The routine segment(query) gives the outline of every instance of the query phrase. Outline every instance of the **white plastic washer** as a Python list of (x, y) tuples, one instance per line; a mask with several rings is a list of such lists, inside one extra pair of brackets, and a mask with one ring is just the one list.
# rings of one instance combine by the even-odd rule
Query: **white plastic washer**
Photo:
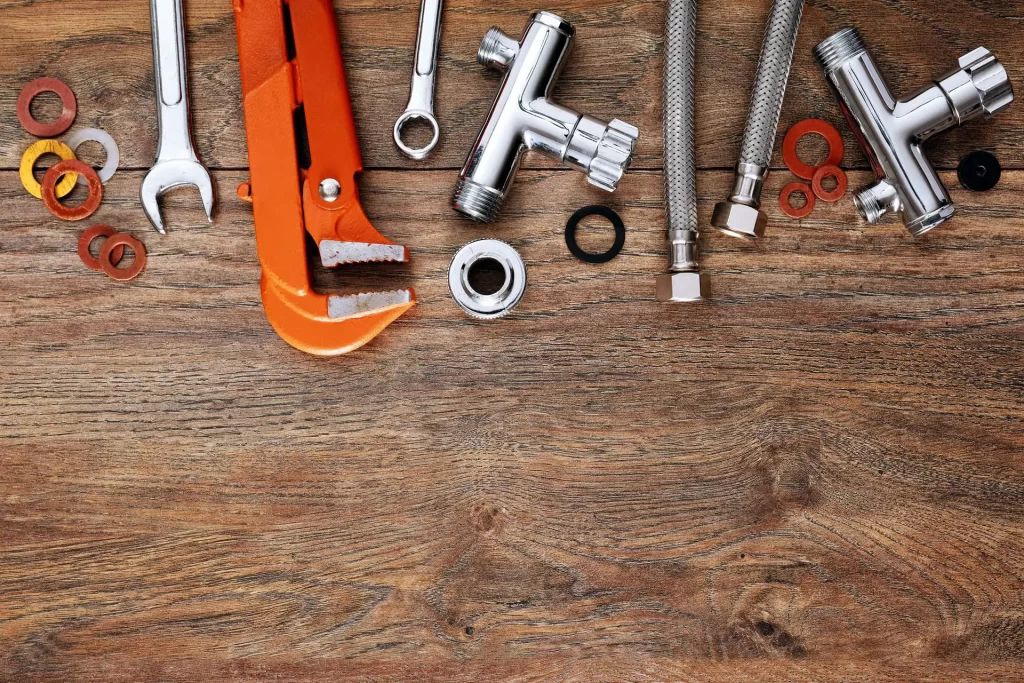
[[(520, 302), (526, 290), (527, 276), (525, 264), (516, 250), (506, 243), (498, 240), (488, 239), (473, 242), (462, 248), (453, 259), (449, 273), (449, 285), (453, 298), (466, 313), (478, 319), (496, 319), (508, 315)], [(505, 279), (498, 291), (492, 294), (482, 294), (474, 290), (469, 281), (469, 275), (473, 265), (487, 259), (494, 260), (504, 269)]]
[[(97, 142), (104, 147), (107, 156), (105, 165), (98, 172), (101, 181), (105, 184), (110, 180), (119, 168), (120, 158), (119, 149), (113, 137), (104, 131), (96, 128), (90, 128), (77, 131), (66, 138), (65, 142), (74, 152), (83, 143), (89, 141)], [(88, 184), (85, 178), (79, 175), (78, 184), (87, 186)]]

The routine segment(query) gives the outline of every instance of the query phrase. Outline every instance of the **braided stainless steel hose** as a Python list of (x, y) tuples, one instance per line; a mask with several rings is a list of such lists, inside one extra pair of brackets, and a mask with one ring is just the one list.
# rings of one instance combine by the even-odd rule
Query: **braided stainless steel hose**
[(670, 272), (659, 277), (657, 287), (659, 300), (667, 302), (699, 301), (703, 299), (704, 289), (698, 262), (697, 166), (696, 162), (695, 89), (697, 0), (668, 0), (666, 20), (666, 42), (664, 76), (664, 151), (666, 207), (670, 256)]
[(804, 6), (804, 0), (774, 0), (766, 32), (752, 96), (750, 110), (733, 192), (728, 201), (717, 204), (712, 221), (713, 226), (728, 235), (748, 239), (763, 237), (767, 224), (767, 217), (760, 209), (760, 196), (769, 171)]

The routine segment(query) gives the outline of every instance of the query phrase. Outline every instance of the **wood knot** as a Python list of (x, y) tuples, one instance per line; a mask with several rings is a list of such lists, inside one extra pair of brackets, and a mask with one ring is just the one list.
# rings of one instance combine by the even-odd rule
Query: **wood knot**
[(497, 506), (482, 504), (478, 504), (473, 506), (470, 512), (470, 520), (475, 530), (479, 533), (487, 535), (491, 535), (501, 530), (505, 510)]
[(770, 646), (781, 651), (786, 655), (792, 658), (801, 658), (806, 657), (807, 653), (803, 645), (793, 636), (785, 630), (767, 621), (762, 620), (755, 624), (755, 629), (758, 634), (767, 641)]

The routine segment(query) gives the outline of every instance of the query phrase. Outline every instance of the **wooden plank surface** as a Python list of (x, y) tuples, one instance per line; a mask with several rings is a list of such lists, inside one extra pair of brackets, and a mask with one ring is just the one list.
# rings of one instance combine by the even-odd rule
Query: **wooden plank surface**
[[(0, 538), (0, 681), (540, 681), (1020, 681), (1024, 675), (1024, 362), (1024, 160), (1024, 107), (944, 136), (931, 150), (961, 210), (954, 223), (917, 242), (897, 225), (860, 226), (850, 202), (820, 206), (810, 220), (785, 222), (773, 205), (770, 237), (754, 246), (708, 234), (702, 244), (715, 295), (708, 305), (668, 309), (652, 301), (653, 277), (664, 263), (660, 144), (661, 2), (563, 2), (550, 7), (578, 23), (581, 39), (558, 94), (589, 113), (634, 121), (645, 134), (639, 167), (611, 199), (541, 159), (530, 159), (500, 224), (483, 231), (447, 208), (453, 180), (496, 85), (473, 61), (476, 43), (491, 23), (517, 33), (533, 5), (449, 1), (438, 106), (447, 137), (434, 160), (415, 168), (391, 149), (390, 124), (405, 102), (417, 3), (336, 2), (366, 159), (364, 201), (378, 228), (414, 250), (411, 265), (319, 274), (324, 289), (415, 284), (422, 303), (372, 345), (342, 360), (314, 360), (290, 349), (269, 329), (261, 307), (250, 209), (232, 196), (247, 167), (230, 3), (187, 3), (199, 152), (214, 171), (220, 199), (216, 224), (205, 227), (194, 193), (177, 191), (167, 201), (172, 235), (159, 239), (147, 226), (136, 195), (156, 142), (146, 1), (6, 2), (0, 9)], [(79, 93), (79, 125), (98, 125), (116, 134), (126, 161), (96, 217), (145, 239), (151, 262), (143, 278), (126, 287), (84, 270), (74, 254), (79, 227), (55, 221), (21, 189), (15, 168), (30, 139), (13, 117), (20, 85), (43, 73), (61, 77)], [(894, 85), (904, 92), (926, 83), (979, 43), (996, 50), (1020, 84), (1024, 3), (958, 0), (810, 1), (783, 125), (814, 115), (840, 121), (808, 50), (835, 29), (860, 24)], [(700, 139), (702, 218), (728, 189), (767, 2), (702, 3)], [(451, 303), (444, 278), (454, 250), (484, 233), (510, 241), (528, 262), (531, 286), (518, 313), (499, 324), (472, 323)], [(560, 233), (573, 208), (598, 201), (616, 207), (631, 230), (625, 253), (606, 267), (585, 266), (570, 258)], [(1008, 170), (998, 190), (979, 197), (954, 188), (959, 156), (978, 146), (995, 150)], [(866, 161), (848, 136), (847, 167), (863, 169)], [(782, 170), (771, 177), (767, 197), (791, 180)]]

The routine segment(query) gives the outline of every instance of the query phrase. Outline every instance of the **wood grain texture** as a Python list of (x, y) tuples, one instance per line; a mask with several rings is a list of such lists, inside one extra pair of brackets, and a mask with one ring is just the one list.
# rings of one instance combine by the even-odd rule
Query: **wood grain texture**
[[(961, 213), (952, 224), (917, 242), (898, 226), (859, 226), (850, 202), (821, 206), (806, 222), (785, 221), (773, 206), (771, 236), (755, 246), (708, 234), (702, 244), (715, 295), (708, 305), (669, 309), (653, 302), (653, 277), (664, 265), (659, 125), (661, 2), (565, 2), (553, 7), (580, 24), (581, 42), (559, 93), (590, 113), (633, 119), (646, 134), (640, 167), (611, 199), (537, 158), (522, 172), (501, 223), (483, 232), (447, 208), (454, 175), (495, 84), (473, 65), (474, 45), (491, 22), (517, 31), (531, 6), (453, 0), (447, 7), (440, 106), (447, 141), (426, 170), (413, 171), (391, 148), (390, 123), (405, 101), (416, 3), (337, 2), (368, 167), (363, 183), (366, 208), (382, 232), (413, 248), (413, 263), (317, 274), (324, 290), (415, 285), (421, 304), (371, 345), (343, 359), (323, 361), (294, 352), (272, 333), (261, 310), (251, 210), (232, 196), (247, 173), (229, 3), (188, 3), (197, 138), (221, 196), (216, 223), (208, 228), (191, 191), (174, 192), (167, 202), (172, 234), (160, 239), (146, 225), (136, 193), (154, 148), (147, 2), (7, 2), (0, 10), (0, 587), (0, 681), (89, 681), (1020, 681), (1024, 675), (1024, 240), (1024, 107), (942, 138), (933, 151), (951, 188), (958, 156), (979, 145), (997, 150), (1008, 170), (999, 188), (981, 197), (953, 189)], [(143, 278), (126, 287), (83, 269), (74, 251), (80, 227), (55, 221), (20, 188), (15, 167), (28, 138), (15, 123), (12, 104), (22, 83), (44, 73), (65, 78), (80, 95), (79, 125), (101, 125), (117, 135), (127, 161), (95, 218), (145, 239), (151, 260)], [(1018, 77), (1024, 2), (818, 0), (810, 3), (785, 124), (813, 115), (839, 119), (807, 52), (816, 41), (847, 23), (863, 25), (895, 85), (921, 85), (977, 43), (995, 49)], [(728, 189), (767, 2), (702, 3), (701, 218)], [(508, 240), (528, 262), (531, 285), (518, 313), (497, 325), (466, 320), (447, 294), (446, 271), (454, 250), (482, 233)], [(562, 227), (575, 206), (609, 202), (631, 229), (624, 255), (604, 267), (580, 265), (563, 246)], [(791, 179), (781, 171), (770, 178), (769, 198)], [(864, 165), (850, 139), (849, 167)]]

